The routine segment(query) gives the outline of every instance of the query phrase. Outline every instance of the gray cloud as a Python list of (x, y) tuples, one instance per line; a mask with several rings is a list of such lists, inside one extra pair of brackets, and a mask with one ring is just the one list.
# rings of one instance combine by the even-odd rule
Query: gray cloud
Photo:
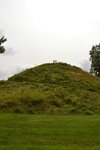
[(80, 67), (84, 70), (89, 72), (90, 68), (90, 64), (89, 60), (85, 59), (86, 60), (82, 60), (80, 63)]
[[(52, 62), (52, 60), (62, 61), (74, 65), (80, 65), (83, 69), (88, 71), (90, 67), (89, 62), (86, 60), (89, 54), (89, 50), (91, 49), (92, 45), (98, 44), (100, 41), (100, 15), (99, 17), (100, 11), (99, 7), (100, 5), (100, 0), (91, 0), (85, 1), (75, 0), (77, 1), (69, 0), (53, 0), (49, 1), (45, 0), (36, 0), (38, 1), (32, 0), (10, 0), (10, 2), (6, 0), (0, 0), (0, 36), (4, 35), (7, 39), (7, 42), (4, 43), (7, 48), (6, 52), (0, 56), (0, 69), (4, 69), (7, 70), (7, 73), (9, 76), (9, 72), (15, 73), (13, 69), (9, 71), (8, 68), (12, 65), (17, 68), (17, 66), (32, 66), (48, 62)], [(10, 48), (8, 47), (14, 47), (14, 50)], [(91, 8), (90, 6), (91, 3)]]
[(0, 70), (0, 80), (7, 80), (7, 79), (15, 74), (16, 74), (22, 71), (23, 70), (25, 70), (21, 67), (11, 67), (11, 68), (3, 70), (4, 69)]
[(16, 53), (13, 49), (14, 48), (5, 48), (6, 50), (4, 54), (3, 53), (4, 56), (13, 55)]
[[(9, 55), (14, 55), (15, 54), (15, 50), (14, 52), (13, 48), (6, 46), (4, 46), (6, 50), (5, 53), (2, 54), (6, 56)], [(0, 31), (0, 39), (3, 35), (4, 37), (4, 30), (2, 28)]]
[(5, 72), (0, 71), (0, 80), (6, 80), (7, 78), (7, 73)]

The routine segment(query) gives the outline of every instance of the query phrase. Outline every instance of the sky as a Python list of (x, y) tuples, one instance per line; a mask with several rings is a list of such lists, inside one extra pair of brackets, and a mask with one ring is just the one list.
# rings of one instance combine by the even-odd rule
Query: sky
[(21, 70), (36, 66), (45, 63), (52, 63), (54, 59), (59, 62), (63, 62), (80, 67), (88, 71), (90, 66), (89, 59), (89, 51), (91, 50), (92, 46), (100, 43), (100, 0), (0, 0), (0, 38), (3, 34), (7, 38), (7, 42), (4, 45), (7, 51), (3, 54), (0, 54), (0, 79), (6, 79), (16, 73), (21, 71)]

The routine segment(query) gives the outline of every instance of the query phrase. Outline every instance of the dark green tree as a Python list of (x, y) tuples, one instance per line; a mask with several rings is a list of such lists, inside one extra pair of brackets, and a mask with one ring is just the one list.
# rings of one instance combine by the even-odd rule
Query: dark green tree
[(92, 45), (92, 49), (90, 51), (90, 55), (91, 67), (90, 72), (95, 75), (99, 77), (100, 77), (100, 43), (99, 45), (93, 46)]
[(0, 39), (0, 53), (4, 53), (5, 51), (4, 45), (3, 47), (2, 45), (3, 43), (7, 41), (7, 40), (3, 35)]

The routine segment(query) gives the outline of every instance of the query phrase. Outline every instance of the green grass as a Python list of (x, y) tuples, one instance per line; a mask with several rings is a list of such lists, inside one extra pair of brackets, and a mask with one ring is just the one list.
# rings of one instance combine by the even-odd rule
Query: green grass
[(14, 150), (34, 150), (32, 149), (39, 150), (100, 150), (100, 117), (99, 115), (95, 116), (96, 115), (90, 116), (77, 116), (57, 115), (36, 115), (20, 114), (0, 113), (0, 150), (7, 150), (11, 149)]
[(25, 113), (29, 113), (34, 114), (38, 113), (53, 114), (100, 114), (100, 78), (95, 77), (92, 75), (88, 73), (77, 67), (69, 65), (65, 63), (53, 63), (49, 64), (45, 64), (29, 69), (26, 70), (20, 73), (15, 75), (7, 80), (8, 81), (0, 81), (0, 112), (8, 112)]

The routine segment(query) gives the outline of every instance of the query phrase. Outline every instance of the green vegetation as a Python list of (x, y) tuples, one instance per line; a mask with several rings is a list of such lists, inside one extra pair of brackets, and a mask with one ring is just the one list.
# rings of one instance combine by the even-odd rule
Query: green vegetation
[(90, 116), (77, 116), (57, 115), (35, 115), (17, 114), (1, 113), (0, 116), (0, 150), (7, 150), (11, 149), (16, 150), (34, 150), (32, 149), (39, 150), (88, 150), (100, 150), (100, 116), (94, 116), (96, 115)]
[(3, 47), (2, 45), (3, 43), (7, 41), (7, 39), (3, 36), (4, 37), (0, 38), (0, 53), (4, 53), (5, 51), (4, 45)]
[(7, 112), (26, 113), (30, 113), (35, 114), (33, 113), (59, 114), (89, 114), (87, 115), (96, 114), (100, 114), (100, 78), (95, 77), (92, 75), (88, 73), (77, 67), (69, 65), (65, 63), (52, 63), (50, 64), (45, 64), (29, 69), (26, 70), (8, 79), (8, 81), (0, 81), (0, 112)]
[(91, 66), (91, 71), (90, 69), (91, 73), (92, 73), (99, 77), (100, 77), (100, 43), (99, 45), (93, 46), (90, 52), (90, 56)]

